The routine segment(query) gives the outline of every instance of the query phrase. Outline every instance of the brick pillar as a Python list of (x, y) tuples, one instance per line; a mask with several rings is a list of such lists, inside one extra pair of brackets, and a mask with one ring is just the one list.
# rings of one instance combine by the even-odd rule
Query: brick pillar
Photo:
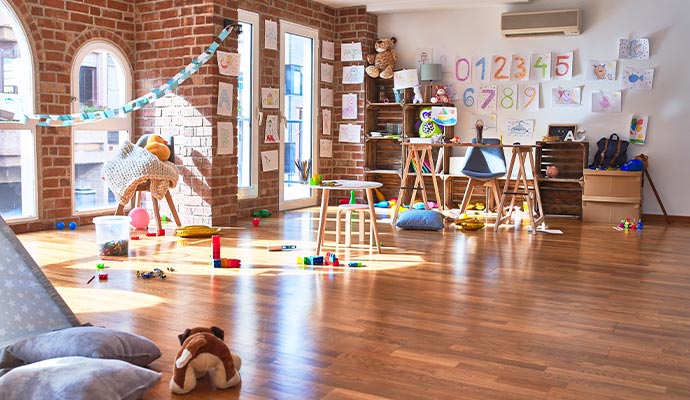
[[(233, 122), (236, 129), (236, 115), (229, 117), (216, 115), (219, 81), (234, 85), (233, 107), (237, 100), (237, 78), (219, 75), (215, 55), (203, 66), (173, 92), (137, 113), (135, 123), (137, 137), (149, 133), (170, 134), (175, 136), (176, 163), (180, 173), (178, 187), (172, 191), (174, 200), (183, 224), (228, 225), (237, 220), (237, 155), (217, 155), (217, 122)], [(237, 19), (236, 2), (231, 1), (207, 0), (201, 1), (192, 6), (182, 7), (172, 1), (156, 1), (144, 0), (136, 3), (136, 38), (137, 54), (134, 70), (136, 96), (140, 96), (161, 85), (190, 62), (211, 44), (222, 28), (224, 19)], [(232, 34), (220, 45), (219, 50), (237, 52), (236, 34)]]

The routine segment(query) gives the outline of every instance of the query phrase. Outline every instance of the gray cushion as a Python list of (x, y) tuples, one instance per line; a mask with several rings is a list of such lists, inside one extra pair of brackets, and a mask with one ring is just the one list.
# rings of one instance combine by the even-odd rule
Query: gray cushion
[(96, 327), (74, 327), (34, 336), (20, 341), (7, 347), (7, 351), (15, 357), (27, 363), (31, 363), (47, 359), (61, 357), (78, 356), (94, 358), (118, 359), (142, 366), (147, 365), (161, 356), (161, 351), (152, 341), (144, 337), (129, 333)]
[(439, 230), (444, 228), (444, 216), (439, 212), (431, 210), (416, 210), (412, 210), (406, 211), (399, 214), (396, 224), (398, 228), (418, 230)]
[(131, 400), (140, 398), (160, 380), (162, 374), (118, 360), (93, 359), (80, 357), (56, 358), (18, 367), (0, 378), (0, 400), (26, 400), (63, 399), (78, 400), (82, 399), (117, 400)]

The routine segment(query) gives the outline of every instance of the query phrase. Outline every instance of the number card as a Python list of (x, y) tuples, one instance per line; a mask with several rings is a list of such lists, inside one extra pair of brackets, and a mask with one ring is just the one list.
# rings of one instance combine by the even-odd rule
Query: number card
[(491, 76), (493, 81), (506, 81), (510, 80), (511, 62), (511, 58), (501, 55), (494, 55), (492, 58), (492, 70)]
[(497, 101), (496, 99), (497, 85), (483, 85), (479, 87), (478, 96), (478, 106), (480, 110), (485, 111), (496, 111), (496, 107)]
[(475, 87), (469, 86), (465, 86), (467, 87), (462, 88), (462, 100), (464, 108), (469, 111), (475, 111), (477, 108), (476, 95), (476, 91)]
[(472, 74), (474, 81), (478, 81), (485, 82), (490, 81), (490, 72), (487, 67), (487, 61), (486, 57), (482, 56), (480, 57), (474, 57), (473, 62), (473, 69)]
[(518, 81), (525, 81), (529, 80), (529, 75), (528, 70), (530, 62), (530, 56), (527, 54), (512, 54), (512, 61), (510, 70), (511, 80)]
[(520, 85), (519, 90), (519, 106), (520, 110), (525, 111), (539, 111), (540, 98), (539, 93), (540, 86), (537, 82), (536, 84), (530, 84)]
[(532, 60), (530, 75), (532, 80), (538, 81), (551, 80), (551, 53), (533, 53), (531, 58)]
[(455, 61), (455, 74), (456, 80), (462, 82), (466, 82), (471, 81), (472, 63), (468, 57), (457, 57)]
[(555, 59), (554, 68), (554, 80), (572, 80), (573, 52), (566, 52), (564, 53), (557, 53), (554, 55)]
[(498, 104), (501, 110), (510, 111), (517, 111), (518, 99), (518, 84), (507, 84), (505, 85), (500, 85), (498, 95)]

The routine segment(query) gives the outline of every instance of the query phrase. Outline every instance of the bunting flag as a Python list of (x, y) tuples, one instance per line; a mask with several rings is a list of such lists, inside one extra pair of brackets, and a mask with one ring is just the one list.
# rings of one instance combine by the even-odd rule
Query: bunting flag
[(37, 126), (65, 127), (85, 123), (93, 122), (108, 118), (113, 118), (134, 111), (138, 110), (145, 106), (154, 102), (174, 90), (188, 78), (199, 70), (204, 64), (210, 60), (220, 45), (230, 34), (234, 27), (231, 25), (222, 30), (206, 50), (202, 53), (189, 64), (166, 82), (159, 87), (144, 95), (121, 106), (100, 111), (58, 115), (39, 114), (26, 116), (29, 119), (39, 119)]

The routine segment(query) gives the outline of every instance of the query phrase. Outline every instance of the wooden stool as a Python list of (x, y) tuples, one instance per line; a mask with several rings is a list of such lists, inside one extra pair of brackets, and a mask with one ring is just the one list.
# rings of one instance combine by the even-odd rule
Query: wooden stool
[(345, 230), (345, 244), (348, 248), (351, 247), (351, 229), (352, 213), (358, 213), (359, 235), (359, 240), (360, 242), (364, 241), (364, 235), (365, 237), (364, 228), (366, 215), (368, 214), (370, 219), (369, 233), (370, 237), (369, 246), (373, 247), (373, 226), (371, 222), (371, 218), (376, 218), (376, 215), (372, 216), (368, 204), (343, 204), (338, 207), (336, 218), (336, 224), (335, 241), (336, 245), (340, 243), (341, 223), (341, 217), (344, 212), (345, 214), (345, 221), (346, 225)]

